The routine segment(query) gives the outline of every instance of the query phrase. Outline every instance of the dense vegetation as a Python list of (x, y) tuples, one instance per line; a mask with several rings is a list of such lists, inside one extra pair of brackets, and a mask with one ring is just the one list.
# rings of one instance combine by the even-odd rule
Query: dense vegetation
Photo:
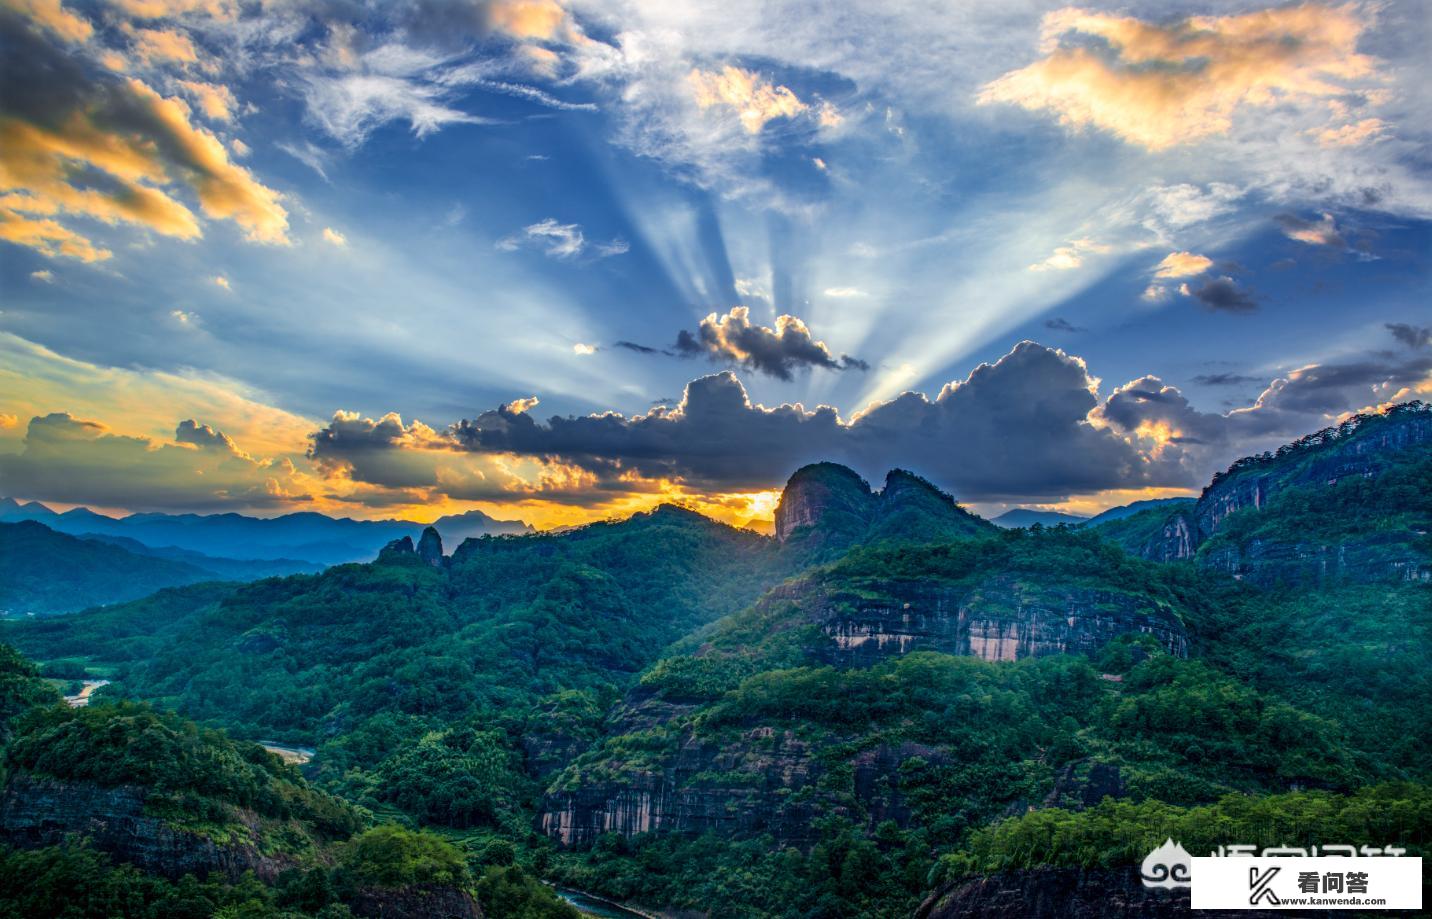
[[(78, 846), (0, 853), (0, 875), (43, 874), (33, 901), (0, 902), (17, 915), (342, 915), (362, 889), (437, 883), (469, 890), (492, 916), (572, 916), (537, 877), (657, 907), (722, 907), (722, 916), (905, 916), (937, 880), (1041, 864), (1081, 867), (1133, 864), (1168, 834), (1195, 851), (1226, 842), (1375, 840), (1420, 848), (1431, 839), (1432, 583), (1381, 571), (1236, 580), (1209, 559), (1256, 544), (1265, 559), (1296, 561), (1299, 545), (1432, 556), (1426, 449), (1378, 454), (1371, 473), (1330, 477), (1324, 464), (1362, 457), (1360, 444), (1409, 420), (1372, 418), (1236, 466), (1219, 481), (1272, 475), (1271, 501), (1228, 517), (1192, 562), (1159, 565), (1129, 555), (1170, 513), (1162, 506), (1096, 528), (995, 531), (910, 475), (894, 473), (878, 499), (854, 473), (824, 464), (802, 472), (833, 495), (821, 521), (781, 544), (673, 509), (560, 534), (469, 541), (441, 566), (396, 552), (378, 563), (244, 585), (195, 584), (63, 620), (7, 624), (1, 631), (57, 677), (110, 676), (92, 710), (52, 708), (54, 695), (25, 661), (0, 649), (0, 725), (9, 724), (6, 770), (78, 783), (144, 782), (156, 794), (155, 813), (180, 822), (164, 801), (197, 803), (205, 832), (233, 822), (238, 809), (302, 828), (299, 864), (278, 881), (153, 879)], [(1025, 607), (1080, 602), (1114, 617), (1128, 613), (1187, 632), (1187, 660), (1139, 628), (1093, 652), (998, 663), (918, 649), (855, 666), (835, 655), (816, 618), (869, 602), (898, 612), (907, 596), (935, 596), (1014, 620)], [(658, 782), (737, 818), (709, 832), (598, 835), (589, 845), (563, 850), (536, 829), (543, 809), (569, 792), (640, 787)], [(304, 776), (255, 747), (230, 741), (215, 729), (318, 749)], [(127, 695), (159, 707), (105, 703)]]
[(77, 538), (54, 531), (37, 522), (0, 523), (0, 615), (15, 616), (67, 613), (99, 604), (130, 600), (148, 595), (161, 588), (215, 579), (215, 574), (185, 562), (139, 555), (108, 543)]

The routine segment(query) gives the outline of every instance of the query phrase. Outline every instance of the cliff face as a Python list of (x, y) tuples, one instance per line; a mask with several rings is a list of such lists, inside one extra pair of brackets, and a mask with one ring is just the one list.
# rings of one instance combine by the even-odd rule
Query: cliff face
[(847, 542), (861, 534), (867, 526), (875, 506), (875, 498), (867, 482), (847, 467), (832, 463), (820, 463), (804, 467), (793, 474), (784, 489), (775, 513), (775, 533), (780, 542), (787, 542), (800, 530), (821, 541)]
[(452, 887), (432, 885), (412, 885), (396, 889), (363, 888), (344, 899), (355, 916), (388, 919), (482, 919), (483, 913), (478, 903), (468, 892)]
[(1138, 595), (1062, 582), (1042, 582), (996, 573), (971, 586), (946, 587), (920, 582), (891, 581), (880, 585), (862, 585), (861, 592), (815, 592), (798, 600), (831, 643), (816, 651), (830, 664), (866, 666), (886, 657), (922, 650), (972, 656), (991, 661), (1011, 661), (1028, 657), (1067, 653), (1094, 654), (1121, 634), (1151, 634), (1174, 655), (1186, 656), (1186, 631), (1173, 611)]
[(66, 782), (16, 772), (11, 775), (0, 794), (0, 840), (22, 849), (59, 844), (70, 836), (86, 838), (96, 848), (111, 854), (116, 860), (133, 864), (143, 870), (175, 879), (189, 873), (202, 876), (215, 871), (235, 881), (248, 870), (264, 881), (273, 881), (279, 873), (297, 863), (283, 854), (261, 852), (258, 820), (247, 814), (238, 836), (245, 840), (221, 845), (206, 836), (178, 828), (145, 813), (146, 791), (132, 786), (105, 788), (86, 782)]
[[(694, 835), (709, 832), (725, 835), (769, 833), (783, 844), (805, 846), (816, 839), (812, 821), (821, 816), (840, 815), (873, 826), (887, 819), (907, 827), (912, 816), (900, 790), (900, 766), (916, 756), (935, 764), (949, 761), (948, 751), (911, 743), (874, 746), (835, 760), (827, 754), (832, 738), (807, 738), (789, 729), (757, 724), (719, 741), (686, 733), (677, 754), (650, 769), (624, 773), (619, 780), (580, 783), (576, 788), (555, 790), (546, 796), (540, 821), (541, 831), (563, 846), (589, 847), (601, 834), (615, 832), (627, 837), (652, 832)], [(853, 799), (831, 792), (821, 780), (835, 771), (850, 770)]]
[(1415, 404), (1361, 419), (1306, 437), (1272, 454), (1246, 458), (1215, 478), (1192, 507), (1164, 514), (1156, 509), (1100, 529), (1133, 554), (1156, 561), (1196, 560), (1201, 565), (1265, 587), (1280, 583), (1312, 586), (1333, 583), (1432, 580), (1432, 560), (1416, 540), (1427, 533), (1429, 520), (1349, 527), (1361, 513), (1369, 518), (1398, 516), (1406, 506), (1329, 509), (1329, 521), (1307, 520), (1277, 530), (1249, 523), (1245, 515), (1273, 515), (1264, 522), (1271, 524), (1280, 512), (1279, 498), (1302, 494), (1315, 506), (1336, 485), (1377, 479), (1432, 453), (1432, 410)]

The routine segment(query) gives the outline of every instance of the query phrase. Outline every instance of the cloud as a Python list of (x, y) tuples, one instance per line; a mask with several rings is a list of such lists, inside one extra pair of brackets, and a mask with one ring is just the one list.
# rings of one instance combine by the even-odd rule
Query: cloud
[(1082, 266), (1085, 254), (1104, 254), (1112, 251), (1112, 247), (1087, 238), (1072, 240), (1067, 246), (1057, 247), (1051, 255), (1040, 262), (1029, 265), (1027, 270), (1039, 272), (1054, 270), (1072, 270)]
[(323, 240), (336, 247), (342, 248), (347, 246), (347, 240), (344, 234), (330, 227), (325, 226), (321, 234)]
[(198, 62), (198, 52), (189, 37), (182, 31), (174, 29), (160, 29), (138, 28), (125, 24), (123, 28), (133, 42), (134, 53), (147, 65), (163, 62), (190, 64)]
[(587, 240), (579, 224), (560, 224), (555, 218), (546, 218), (498, 241), (495, 247), (501, 251), (513, 251), (525, 247), (535, 248), (551, 257), (564, 260), (584, 256), (603, 258), (627, 253), (630, 247), (624, 239), (616, 238), (604, 243), (592, 243)]
[[(1139, 296), (1144, 301), (1150, 303), (1159, 303), (1166, 302), (1170, 296), (1168, 288), (1166, 286), (1155, 284), (1149, 284)], [(1182, 289), (1186, 289), (1187, 284), (1181, 286)]]
[(1235, 386), (1267, 382), (1263, 379), (1246, 375), (1228, 372), (1221, 372), (1217, 373), (1197, 375), (1191, 379), (1195, 384), (1207, 386)]
[(670, 352), (626, 340), (619, 340), (613, 344), (613, 347), (631, 351), (636, 353), (645, 355), (664, 354), (670, 354)]
[(1224, 16), (1197, 16), (1164, 24), (1071, 7), (1045, 14), (1041, 29), (1042, 59), (991, 81), (978, 94), (980, 104), (1011, 103), (1032, 111), (1048, 111), (1067, 127), (1101, 129), (1153, 151), (1229, 132), (1238, 110), (1321, 101), (1347, 93), (1348, 83), (1371, 76), (1375, 61), (1356, 50), (1365, 25), (1351, 5), (1336, 7), (1308, 4)]
[(1383, 136), (1389, 127), (1381, 118), (1366, 118), (1357, 122), (1334, 128), (1328, 128), (1318, 131), (1316, 135), (1320, 144), (1326, 147), (1343, 147), (1358, 146), (1368, 141)]
[(8, 46), (0, 64), (0, 188), (8, 190), (0, 200), (0, 231), (5, 238), (48, 254), (94, 261), (108, 257), (108, 251), (61, 222), (68, 215), (91, 218), (111, 224), (128, 223), (183, 240), (197, 238), (202, 232), (196, 215), (170, 192), (181, 190), (192, 193), (207, 217), (234, 221), (251, 241), (286, 244), (287, 217), (278, 193), (257, 181), (250, 172), (232, 162), (217, 136), (190, 123), (188, 106), (176, 98), (164, 98), (140, 80), (86, 71), (81, 62), (48, 44), (12, 15), (0, 11), (0, 29)]
[(1045, 320), (1044, 324), (1045, 328), (1055, 331), (1070, 333), (1081, 333), (1087, 331), (1087, 329), (1074, 325), (1063, 318), (1056, 317)]
[(836, 370), (857, 369), (868, 370), (868, 363), (847, 355), (835, 356), (823, 342), (814, 339), (804, 322), (791, 315), (778, 316), (774, 329), (751, 324), (748, 307), (734, 307), (723, 317), (713, 312), (701, 321), (696, 332), (681, 330), (675, 345), (676, 352), (684, 356), (705, 356), (715, 361), (737, 364), (781, 380), (791, 380), (795, 370), (814, 367)]
[(828, 297), (843, 299), (868, 297), (870, 295), (866, 291), (855, 287), (833, 287), (824, 289), (823, 294)]
[(1189, 277), (1201, 274), (1211, 267), (1213, 263), (1208, 257), (1184, 251), (1170, 253), (1158, 263), (1154, 276), (1158, 278), (1178, 278)]
[(1211, 310), (1237, 313), (1255, 311), (1258, 306), (1258, 302), (1229, 276), (1218, 276), (1206, 280), (1198, 288), (1192, 288), (1186, 283), (1180, 286), (1180, 293), (1196, 299)]
[(21, 452), (0, 455), (0, 473), (10, 494), (46, 500), (111, 507), (200, 510), (239, 506), (260, 508), (284, 505), (303, 498), (306, 487), (292, 463), (286, 460), (258, 460), (240, 451), (231, 438), (213, 428), (190, 420), (179, 423), (171, 442), (117, 434), (103, 424), (59, 412), (30, 419)]
[(1310, 245), (1342, 249), (1348, 248), (1347, 242), (1338, 229), (1332, 215), (1324, 212), (1318, 221), (1310, 221), (1292, 214), (1280, 214), (1276, 219), (1288, 238)]
[(65, 9), (62, 0), (7, 0), (5, 5), (24, 16), (61, 39), (72, 42), (83, 42), (89, 39), (93, 33), (93, 27), (88, 20)]
[(788, 87), (773, 84), (754, 72), (728, 65), (718, 71), (706, 71), (693, 68), (687, 78), (698, 108), (725, 107), (735, 114), (744, 130), (750, 134), (758, 134), (768, 122), (778, 118), (793, 118), (809, 109)]
[(1425, 347), (1432, 342), (1432, 328), (1412, 325), (1405, 323), (1386, 323), (1385, 327), (1399, 343), (1414, 349)]
[(597, 346), (581, 342), (573, 344), (572, 349), (573, 353), (579, 356), (588, 356), (594, 354), (599, 350)]
[(213, 277), (213, 283), (226, 291), (231, 291), (232, 289), (230, 282), (226, 277), (221, 275)]
[[(224, 85), (187, 80), (177, 82), (198, 104), (205, 116), (213, 120), (227, 122), (232, 121), (237, 102), (231, 90)], [(237, 154), (239, 141), (231, 142)]]
[(52, 283), (54, 279), (54, 273), (47, 269), (43, 269), (30, 272), (30, 279), (44, 283)]
[(15, 429), (18, 425), (18, 416), (8, 413), (0, 413), (0, 429)]

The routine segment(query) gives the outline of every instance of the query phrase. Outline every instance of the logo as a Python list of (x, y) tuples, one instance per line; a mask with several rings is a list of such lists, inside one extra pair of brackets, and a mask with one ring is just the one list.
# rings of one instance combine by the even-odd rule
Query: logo
[(1262, 873), (1255, 867), (1249, 868), (1249, 887), (1252, 893), (1249, 899), (1250, 906), (1258, 906), (1265, 898), (1269, 906), (1280, 906), (1280, 901), (1270, 886), (1274, 877), (1281, 871), (1280, 867), (1272, 866)]
[(1164, 888), (1187, 887), (1191, 886), (1190, 872), (1191, 864), (1191, 856), (1179, 843), (1175, 843), (1171, 838), (1167, 838), (1165, 843), (1153, 850), (1146, 856), (1141, 865), (1141, 875), (1144, 886), (1151, 888)]

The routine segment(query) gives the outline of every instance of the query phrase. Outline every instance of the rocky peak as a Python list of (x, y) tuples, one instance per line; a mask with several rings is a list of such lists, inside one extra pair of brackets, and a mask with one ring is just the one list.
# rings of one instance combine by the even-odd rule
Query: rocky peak
[[(443, 546), (440, 534), (434, 527), (429, 526), (424, 529), (416, 549), (417, 555), (426, 563), (435, 567), (441, 567), (444, 562)], [(403, 538), (408, 541), (408, 550), (412, 552), (412, 542), (407, 536)]]
[(411, 536), (403, 536), (402, 538), (393, 540), (386, 544), (380, 551), (378, 557), (379, 561), (398, 559), (414, 555), (416, 550)]
[(873, 511), (874, 497), (868, 483), (850, 468), (834, 463), (818, 463), (803, 467), (795, 472), (787, 483), (775, 513), (776, 538), (784, 542), (800, 529), (828, 538), (864, 530)]

